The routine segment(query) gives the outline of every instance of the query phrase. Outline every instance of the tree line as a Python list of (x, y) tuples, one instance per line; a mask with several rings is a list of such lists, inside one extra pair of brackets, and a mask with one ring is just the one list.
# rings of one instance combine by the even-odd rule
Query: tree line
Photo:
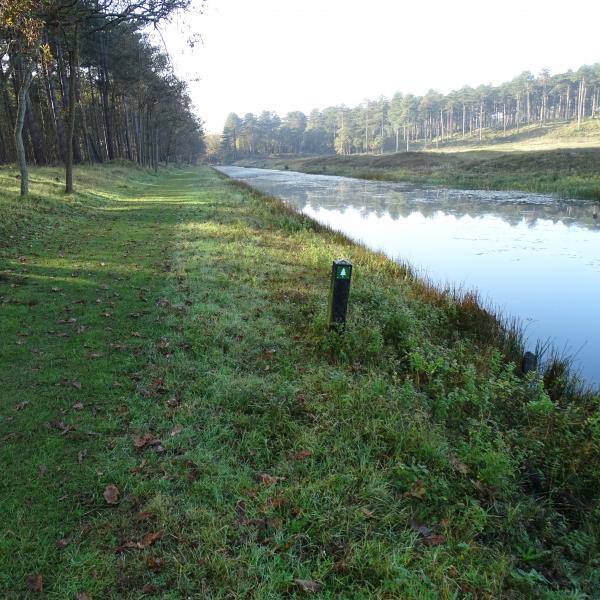
[(226, 119), (221, 140), (221, 158), (229, 160), (246, 156), (289, 153), (340, 154), (397, 152), (403, 150), (410, 151), (412, 143), (431, 145), (453, 139), (482, 139), (486, 130), (508, 134), (517, 132), (524, 126), (535, 124), (540, 126), (553, 121), (573, 121), (579, 128), (585, 119), (594, 118), (600, 111), (600, 62), (577, 70), (555, 75), (544, 69), (537, 77), (528, 72), (498, 86), (482, 85), (475, 88), (467, 86), (445, 95), (433, 90), (422, 96), (398, 92), (390, 99), (382, 97), (376, 100), (366, 100), (357, 107), (336, 106), (313, 111), (307, 116), (300, 111), (291, 112), (281, 119), (275, 112), (265, 111), (258, 116), (248, 113), (243, 118), (232, 112)]
[(195, 115), (185, 84), (174, 75), (168, 55), (150, 41), (147, 34), (148, 26), (156, 25), (177, 11), (189, 8), (192, 0), (10, 0), (0, 2), (0, 163), (18, 162), (21, 172), (21, 192), (27, 194), (28, 164), (47, 165), (61, 162), (65, 164), (66, 191), (72, 191), (73, 164), (124, 159), (156, 168), (159, 163), (179, 162), (194, 163), (204, 150), (202, 123)]

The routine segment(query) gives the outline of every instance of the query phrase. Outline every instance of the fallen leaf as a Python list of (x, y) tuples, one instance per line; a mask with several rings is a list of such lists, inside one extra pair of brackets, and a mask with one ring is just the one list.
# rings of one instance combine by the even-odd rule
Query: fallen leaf
[(60, 430), (61, 434), (61, 435), (65, 435), (69, 433), (70, 432), (75, 430), (75, 427), (70, 424), (66, 424), (64, 421), (60, 421), (55, 424), (56, 428)]
[(146, 548), (154, 544), (157, 540), (161, 539), (164, 533), (164, 530), (158, 530), (160, 531), (148, 533), (144, 535), (140, 543), (141, 548)]
[(102, 357), (103, 355), (103, 353), (97, 352), (87, 353), (86, 358), (89, 360), (94, 360)]
[(19, 403), (15, 406), (15, 410), (20, 411), (24, 409), (25, 407), (29, 405), (29, 403), (28, 401), (24, 401)]
[(445, 543), (446, 541), (446, 537), (442, 535), (433, 535), (423, 538), (422, 542), (424, 545), (431, 546), (437, 546)]
[(420, 534), (421, 538), (421, 543), (427, 546), (437, 546), (446, 543), (446, 536), (433, 534), (432, 530), (424, 524), (420, 524), (414, 521), (411, 521), (411, 528), (415, 531)]
[(456, 471), (464, 475), (465, 475), (470, 471), (467, 465), (454, 455), (450, 454), (448, 458), (451, 465)]
[(264, 485), (269, 486), (273, 485), (280, 481), (284, 479), (283, 477), (275, 476), (270, 475), (266, 473), (262, 473), (258, 475), (258, 477), (259, 481)]
[(282, 498), (271, 498), (273, 499), (269, 499), (263, 508), (266, 510), (271, 509), (276, 509), (280, 508), (286, 504), (286, 500)]
[(35, 592), (43, 592), (43, 579), (41, 575), (37, 574), (32, 574), (27, 579), (27, 586), (30, 591)]
[(41, 478), (41, 476), (45, 476), (48, 472), (48, 467), (45, 465), (43, 464), (38, 467), (38, 474)]
[(133, 438), (133, 443), (136, 449), (141, 450), (149, 446), (153, 445), (160, 444), (160, 440), (157, 439), (154, 435), (149, 433), (144, 433), (146, 434), (135, 436)]
[(404, 494), (405, 497), (412, 497), (420, 499), (424, 497), (426, 493), (426, 489), (422, 480), (417, 480), (413, 485), (409, 491)]
[(82, 389), (82, 385), (78, 380), (74, 379), (71, 383), (72, 386), (76, 389), (80, 390)]
[(78, 453), (78, 463), (81, 464), (87, 455), (87, 450), (83, 450)]
[(135, 516), (136, 521), (141, 522), (146, 521), (152, 518), (154, 514), (148, 511), (142, 511), (144, 512), (140, 512)]
[(374, 512), (364, 507), (363, 506), (360, 510), (366, 518), (371, 518), (374, 516)]
[(154, 572), (158, 572), (162, 570), (164, 563), (162, 559), (152, 556), (147, 556), (145, 560), (147, 567)]
[(170, 435), (173, 437), (177, 436), (178, 435), (182, 432), (182, 428), (179, 424), (171, 431)]
[(76, 600), (92, 600), (90, 596), (86, 593), (78, 593), (76, 596)]
[(298, 461), (303, 460), (311, 456), (312, 454), (310, 451), (306, 450), (301, 450), (290, 455), (291, 460), (296, 460)]
[(109, 504), (114, 505), (118, 504), (120, 492), (117, 486), (113, 484), (109, 484), (105, 489), (103, 494), (105, 501)]
[(78, 411), (83, 410), (84, 406), (81, 402), (77, 402), (79, 403), (74, 404), (72, 408)]
[(60, 549), (63, 549), (71, 543), (71, 538), (67, 537), (60, 539), (56, 542), (56, 546)]
[(141, 591), (146, 594), (152, 594), (156, 592), (157, 591), (157, 587), (155, 585), (151, 584), (148, 584), (144, 585)]
[(320, 591), (322, 586), (317, 582), (312, 580), (298, 579), (294, 579), (294, 583), (302, 589), (303, 591), (313, 593)]

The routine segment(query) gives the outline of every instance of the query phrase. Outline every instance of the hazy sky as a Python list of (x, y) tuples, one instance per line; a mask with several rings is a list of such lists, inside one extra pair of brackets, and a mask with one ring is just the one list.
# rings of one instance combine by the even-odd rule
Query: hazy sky
[[(189, 82), (192, 99), (209, 132), (220, 132), (227, 114), (273, 110), (281, 114), (294, 110), (304, 111), (339, 104), (354, 106), (367, 97), (391, 96), (395, 91), (425, 93), (430, 87), (446, 93), (463, 85), (497, 84), (510, 79), (526, 69), (536, 74), (545, 66), (554, 73), (600, 61), (600, 0), (506, 0), (499, 2), (484, 0), (361, 0), (208, 0), (203, 15), (191, 15), (178, 19), (166, 28), (164, 37), (179, 75)], [(184, 43), (188, 31), (200, 34), (203, 41), (192, 50)]]

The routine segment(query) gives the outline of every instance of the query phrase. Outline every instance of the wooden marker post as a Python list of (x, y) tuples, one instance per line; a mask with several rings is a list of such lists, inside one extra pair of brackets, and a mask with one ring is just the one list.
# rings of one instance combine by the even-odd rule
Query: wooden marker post
[(329, 302), (329, 330), (343, 330), (345, 326), (352, 271), (352, 265), (349, 261), (343, 260), (334, 260), (332, 266)]
[(522, 361), (522, 365), (521, 365), (523, 373), (526, 374), (532, 371), (537, 371), (537, 357), (533, 352), (527, 351), (524, 355)]

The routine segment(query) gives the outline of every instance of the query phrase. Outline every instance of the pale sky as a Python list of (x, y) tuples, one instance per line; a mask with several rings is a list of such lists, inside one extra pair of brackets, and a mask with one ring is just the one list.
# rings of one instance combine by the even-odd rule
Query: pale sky
[[(264, 110), (273, 110), (283, 116), (289, 111), (300, 110), (308, 114), (311, 109), (343, 104), (354, 107), (366, 98), (391, 97), (395, 91), (423, 94), (431, 87), (445, 93), (464, 85), (499, 84), (527, 70), (536, 74), (545, 67), (556, 73), (600, 61), (600, 0), (506, 0), (499, 2), (484, 0), (425, 0), (410, 2), (398, 0), (208, 0), (203, 14), (180, 17), (164, 29), (164, 38), (179, 76), (188, 81), (192, 99), (207, 131), (220, 133), (229, 112), (258, 114)], [(184, 42), (190, 32), (199, 34), (203, 41), (192, 50)]]

